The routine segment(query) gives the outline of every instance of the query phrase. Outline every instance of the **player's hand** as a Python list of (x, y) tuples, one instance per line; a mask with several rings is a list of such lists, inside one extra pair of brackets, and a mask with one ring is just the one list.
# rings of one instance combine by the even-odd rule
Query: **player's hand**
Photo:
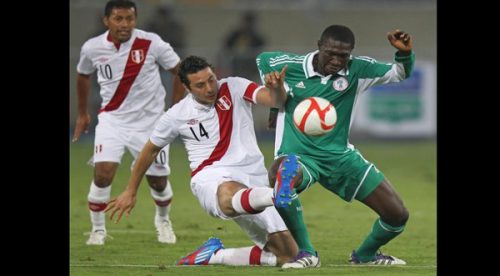
[(412, 48), (412, 40), (411, 36), (407, 33), (398, 29), (397, 29), (387, 33), (387, 37), (392, 46), (399, 50), (402, 54), (408, 54), (411, 52)]
[(74, 142), (78, 141), (80, 137), (82, 132), (87, 133), (88, 133), (88, 129), (91, 121), (90, 115), (87, 113), (83, 115), (79, 115), (76, 122), (74, 133), (72, 140), (72, 142)]
[(282, 89), (284, 90), (284, 84), (285, 76), (288, 65), (286, 65), (282, 68), (281, 72), (274, 71), (269, 73), (265, 75), (265, 86), (269, 89), (271, 90)]
[(118, 214), (116, 218), (115, 223), (119, 222), (124, 212), (126, 213), (126, 215), (127, 219), (134, 207), (136, 202), (136, 195), (127, 190), (123, 191), (118, 197), (115, 198), (110, 200), (106, 209), (105, 208), (105, 212), (112, 211), (110, 217), (111, 221), (113, 218), (116, 212), (118, 212)]

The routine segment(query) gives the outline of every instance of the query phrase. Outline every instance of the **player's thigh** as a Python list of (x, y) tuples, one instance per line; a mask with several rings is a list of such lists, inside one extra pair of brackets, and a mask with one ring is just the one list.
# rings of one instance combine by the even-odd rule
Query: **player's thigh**
[(329, 174), (325, 174), (319, 179), (322, 186), (336, 194), (344, 200), (350, 202), (354, 199), (362, 200), (368, 195), (381, 183), (385, 176), (370, 162), (363, 158), (363, 156), (356, 150), (347, 154), (334, 163), (335, 165)]
[[(126, 146), (132, 155), (134, 159), (132, 163), (131, 168), (132, 169), (139, 154), (150, 137), (150, 131), (128, 131), (128, 138), (126, 142)], [(170, 174), (169, 159), (169, 153), (170, 145), (167, 145), (160, 151), (152, 164), (146, 172), (146, 175), (151, 176), (165, 176)]]
[(268, 236), (273, 233), (288, 230), (284, 222), (279, 214), (276, 210), (274, 206), (266, 208), (263, 212), (257, 214), (249, 215), (241, 215), (233, 219), (248, 236), (256, 245), (263, 249), (266, 244), (268, 240)]
[(94, 144), (94, 154), (92, 159), (93, 163), (102, 162), (109, 162), (120, 163), (123, 155), (125, 151), (125, 144), (121, 136), (120, 131), (115, 128), (105, 121), (102, 121), (96, 126)]
[(231, 219), (223, 213), (220, 207), (217, 193), (219, 185), (225, 182), (234, 181), (248, 186), (249, 180), (249, 176), (242, 173), (236, 173), (223, 168), (204, 168), (191, 178), (191, 190), (198, 200), (201, 207), (211, 216), (223, 219)]

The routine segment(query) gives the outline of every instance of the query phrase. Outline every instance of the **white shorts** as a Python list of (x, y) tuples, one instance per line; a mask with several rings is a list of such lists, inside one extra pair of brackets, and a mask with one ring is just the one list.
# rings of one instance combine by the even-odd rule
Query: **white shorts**
[[(121, 163), (122, 156), (125, 152), (125, 148), (127, 148), (134, 158), (131, 167), (132, 168), (138, 155), (148, 140), (153, 129), (143, 130), (142, 131), (119, 128), (105, 120), (100, 120), (96, 127), (95, 134), (94, 153), (92, 163), (101, 162), (112, 162)], [(165, 176), (170, 174), (170, 168), (168, 164), (169, 160), (169, 145), (166, 145), (157, 156), (154, 162), (147, 171), (145, 175), (156, 176)]]
[(233, 219), (258, 247), (263, 248), (267, 242), (268, 234), (288, 230), (284, 222), (274, 206), (266, 208), (263, 212), (256, 214), (241, 215), (237, 217), (231, 218), (225, 215), (220, 209), (217, 197), (217, 190), (219, 185), (228, 181), (235, 181), (250, 187), (269, 187), (267, 174), (257, 175), (251, 175), (243, 173), (236, 168), (205, 168), (196, 174), (191, 180), (191, 188), (193, 193), (197, 198), (201, 206), (209, 215), (223, 219)]

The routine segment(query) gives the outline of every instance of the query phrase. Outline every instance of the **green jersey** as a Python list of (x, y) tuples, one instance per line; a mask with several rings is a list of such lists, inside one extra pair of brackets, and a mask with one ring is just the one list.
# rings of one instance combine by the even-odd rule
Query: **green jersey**
[[(342, 154), (354, 148), (348, 142), (349, 132), (357, 100), (361, 93), (374, 85), (401, 81), (409, 76), (413, 68), (415, 58), (414, 53), (408, 56), (395, 56), (395, 63), (381, 63), (369, 57), (360, 56), (358, 57), (352, 56), (346, 68), (333, 75), (324, 76), (314, 71), (312, 61), (318, 50), (304, 55), (282, 52), (263, 52), (257, 58), (257, 66), (261, 75), (274, 71), (280, 71), (284, 66), (288, 65), (285, 78), (285, 87), (288, 92), (288, 98), (283, 112), (279, 113), (276, 129), (276, 147), (278, 155), (290, 153), (307, 155), (315, 157), (327, 157), (333, 154)], [(329, 100), (335, 108), (337, 113), (337, 120), (335, 128), (330, 132), (321, 136), (308, 136), (302, 133), (293, 124), (293, 112), (295, 108), (302, 100), (314, 96)]]

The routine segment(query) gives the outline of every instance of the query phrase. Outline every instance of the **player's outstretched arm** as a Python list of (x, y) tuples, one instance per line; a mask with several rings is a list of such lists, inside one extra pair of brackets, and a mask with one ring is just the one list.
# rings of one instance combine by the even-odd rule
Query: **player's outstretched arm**
[(126, 217), (129, 216), (136, 203), (136, 196), (139, 185), (147, 170), (151, 165), (162, 148), (155, 145), (149, 140), (148, 141), (143, 148), (132, 170), (130, 179), (126, 190), (117, 197), (110, 200), (106, 209), (105, 212), (111, 211), (110, 219), (112, 220), (116, 212), (118, 212), (115, 223), (119, 222), (124, 212), (126, 213)]
[(80, 137), (82, 132), (87, 133), (91, 120), (90, 116), (88, 112), (88, 98), (90, 94), (90, 75), (77, 74), (77, 86), (78, 108), (78, 115), (75, 126), (74, 134), (72, 139), (72, 143), (78, 141)]
[(407, 33), (398, 29), (393, 30), (387, 33), (387, 37), (392, 46), (399, 50), (399, 55), (405, 56), (406, 55), (410, 55), (412, 50), (412, 37)]
[(274, 71), (269, 73), (264, 76), (264, 81), (265, 87), (257, 95), (256, 99), (257, 103), (265, 105), (271, 107), (275, 107), (279, 108), (283, 107), (286, 101), (287, 97), (286, 90), (284, 86), (285, 76), (288, 65), (285, 65), (280, 72)]

